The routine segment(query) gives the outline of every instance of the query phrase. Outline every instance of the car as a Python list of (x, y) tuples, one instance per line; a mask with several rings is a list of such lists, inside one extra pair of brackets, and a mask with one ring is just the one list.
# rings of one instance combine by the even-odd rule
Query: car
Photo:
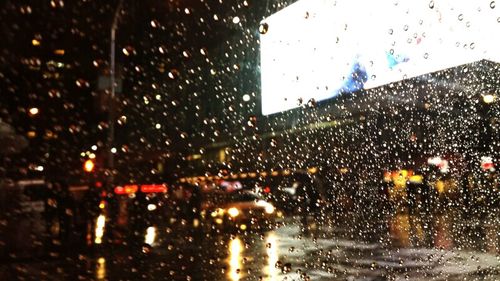
[(231, 192), (223, 191), (213, 191), (206, 193), (202, 204), (201, 215), (204, 222), (210, 225), (213, 229), (220, 228), (244, 231), (249, 230), (266, 230), (272, 228), (278, 218), (282, 218), (283, 213), (279, 210), (271, 203), (265, 200), (256, 193), (246, 190), (240, 190)]

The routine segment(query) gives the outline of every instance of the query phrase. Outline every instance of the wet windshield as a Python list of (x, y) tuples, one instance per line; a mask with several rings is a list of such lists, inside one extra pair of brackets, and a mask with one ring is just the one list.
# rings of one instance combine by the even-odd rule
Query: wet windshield
[(184, 0), (2, 0), (0, 10), (0, 280), (453, 280), (500, 280), (500, 189), (498, 176), (500, 140), (500, 1), (404, 0)]

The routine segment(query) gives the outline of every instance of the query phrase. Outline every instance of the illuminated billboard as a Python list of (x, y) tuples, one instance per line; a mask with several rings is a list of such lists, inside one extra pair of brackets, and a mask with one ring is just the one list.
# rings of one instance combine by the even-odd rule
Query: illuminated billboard
[(403, 0), (399, 1), (341, 0), (301, 0), (266, 18), (261, 27), (261, 58), (262, 114), (267, 115), (295, 108), (311, 99), (318, 101), (329, 99), (364, 89), (368, 89), (424, 74), (484, 59), (500, 61), (499, 41), (494, 34), (500, 34), (500, 19), (490, 1), (457, 1), (447, 0), (419, 1)]

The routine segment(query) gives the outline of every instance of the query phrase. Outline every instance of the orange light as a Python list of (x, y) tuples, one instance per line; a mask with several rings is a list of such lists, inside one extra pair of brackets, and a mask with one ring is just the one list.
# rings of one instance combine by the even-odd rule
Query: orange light
[(131, 185), (117, 186), (114, 189), (115, 194), (121, 195), (132, 194), (136, 193), (138, 189), (138, 185), (130, 184)]
[(86, 160), (84, 164), (84, 168), (85, 172), (88, 172), (89, 173), (93, 171), (95, 166), (94, 162), (93, 161), (89, 159), (90, 160)]

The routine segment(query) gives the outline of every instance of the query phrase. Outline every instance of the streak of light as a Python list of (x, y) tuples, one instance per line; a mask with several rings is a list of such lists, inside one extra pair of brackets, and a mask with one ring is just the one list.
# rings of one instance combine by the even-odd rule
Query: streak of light
[(104, 234), (105, 220), (106, 219), (104, 215), (101, 214), (97, 219), (96, 223), (95, 234), (95, 241), (93, 241), (97, 244), (101, 244), (102, 242), (102, 238)]
[(229, 279), (233, 281), (237, 281), (241, 278), (240, 274), (242, 266), (242, 262), (243, 244), (240, 238), (235, 238), (229, 242), (229, 275)]
[(155, 242), (156, 236), (156, 227), (155, 227), (152, 226), (147, 228), (145, 238), (145, 243), (151, 245)]
[(279, 260), (277, 240), (277, 236), (274, 232), (270, 232), (266, 238), (266, 247), (267, 261), (267, 265), (264, 269), (264, 273), (269, 277), (268, 280), (277, 280), (278, 275), (279, 273), (278, 269), (279, 270), (276, 266), (276, 265)]

